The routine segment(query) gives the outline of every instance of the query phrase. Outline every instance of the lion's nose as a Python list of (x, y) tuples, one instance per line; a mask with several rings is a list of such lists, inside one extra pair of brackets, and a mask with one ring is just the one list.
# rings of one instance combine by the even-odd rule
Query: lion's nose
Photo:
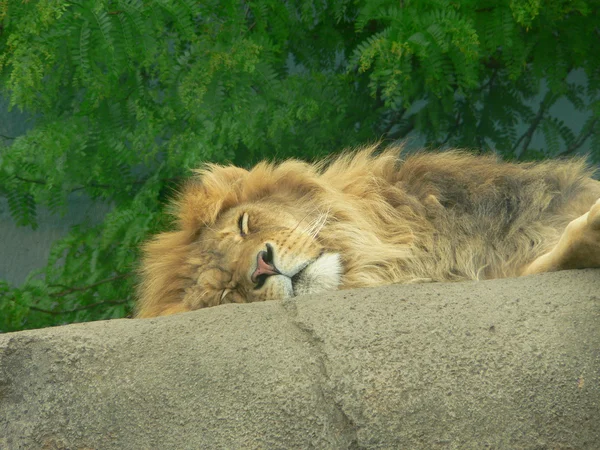
[(251, 281), (259, 285), (256, 287), (261, 287), (267, 277), (273, 275), (280, 274), (279, 270), (275, 266), (273, 262), (273, 249), (270, 244), (266, 244), (267, 251), (260, 251), (257, 255), (257, 259), (256, 268), (251, 277)]

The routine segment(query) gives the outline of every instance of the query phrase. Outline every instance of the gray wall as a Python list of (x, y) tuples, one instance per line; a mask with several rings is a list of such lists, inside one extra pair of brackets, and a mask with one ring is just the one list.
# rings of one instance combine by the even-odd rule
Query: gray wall
[(52, 242), (66, 235), (70, 227), (83, 222), (96, 223), (100, 221), (109, 209), (109, 205), (93, 202), (83, 197), (70, 199), (67, 213), (63, 216), (51, 215), (46, 208), (38, 208), (39, 226), (35, 231), (28, 227), (19, 227), (15, 225), (10, 216), (6, 200), (0, 198), (0, 278), (5, 280), (14, 285), (18, 285), (24, 281), (28, 273), (32, 270), (45, 267)]
[[(6, 280), (13, 285), (17, 285), (23, 282), (30, 271), (45, 266), (52, 242), (66, 235), (71, 226), (87, 221), (97, 224), (110, 209), (108, 205), (91, 201), (87, 198), (73, 195), (70, 199), (67, 212), (64, 216), (54, 215), (44, 208), (38, 208), (39, 226), (35, 231), (28, 227), (17, 227), (10, 216), (6, 199), (0, 197), (0, 279)], [(8, 102), (0, 98), (0, 135), (14, 137), (24, 134), (33, 125), (33, 119), (15, 108), (8, 112)], [(12, 141), (0, 136), (1, 141), (10, 143)], [(0, 147), (0, 159), (2, 148)]]

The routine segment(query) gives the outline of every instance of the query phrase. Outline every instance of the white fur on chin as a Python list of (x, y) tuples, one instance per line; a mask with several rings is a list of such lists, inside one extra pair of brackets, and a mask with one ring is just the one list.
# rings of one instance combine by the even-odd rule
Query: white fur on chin
[(331, 253), (325, 253), (318, 258), (304, 269), (294, 284), (293, 288), (295, 296), (302, 295), (311, 294), (328, 291), (337, 290), (341, 282), (342, 268), (339, 254)]

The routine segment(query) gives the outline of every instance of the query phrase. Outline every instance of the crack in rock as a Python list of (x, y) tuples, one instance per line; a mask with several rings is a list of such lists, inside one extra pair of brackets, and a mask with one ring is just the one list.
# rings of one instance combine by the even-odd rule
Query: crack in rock
[(322, 379), (316, 382), (315, 385), (323, 402), (333, 413), (331, 419), (333, 423), (338, 424), (346, 436), (345, 443), (348, 449), (357, 450), (365, 447), (359, 445), (357, 434), (359, 428), (352, 419), (346, 413), (340, 403), (335, 400), (335, 388), (327, 367), (329, 363), (329, 358), (323, 347), (324, 342), (320, 337), (316, 335), (315, 330), (304, 322), (298, 319), (298, 310), (297, 303), (294, 299), (283, 300), (282, 305), (290, 323), (297, 329), (313, 351), (311, 352), (315, 357)]

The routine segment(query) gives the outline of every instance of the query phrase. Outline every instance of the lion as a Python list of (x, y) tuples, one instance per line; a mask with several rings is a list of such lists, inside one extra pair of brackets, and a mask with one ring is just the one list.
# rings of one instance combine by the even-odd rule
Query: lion
[(419, 152), (404, 157), (399, 146), (379, 151), (376, 145), (313, 164), (291, 159), (278, 164), (263, 162), (248, 170), (232, 166), (208, 165), (186, 184), (174, 202), (175, 230), (159, 234), (144, 246), (136, 317), (142, 318), (184, 312), (217, 305), (282, 299), (333, 290), (399, 283), (480, 280), (519, 276), (565, 269), (600, 267), (600, 182), (592, 179), (592, 170), (583, 159), (529, 163), (504, 163), (492, 155), (476, 156), (465, 151)]

